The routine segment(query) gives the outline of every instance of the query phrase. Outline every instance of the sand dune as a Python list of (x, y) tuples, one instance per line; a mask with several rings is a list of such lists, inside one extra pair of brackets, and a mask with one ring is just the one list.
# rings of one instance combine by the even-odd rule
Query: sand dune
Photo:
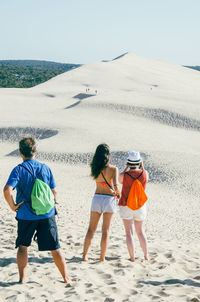
[[(62, 248), (64, 250), (69, 271), (73, 281), (72, 288), (65, 288), (49, 254), (37, 252), (37, 246), (33, 242), (30, 253), (27, 284), (22, 286), (17, 283), (18, 279), (14, 246), (16, 231), (16, 222), (1, 194), (0, 239), (1, 297), (2, 301), (102, 301), (106, 302), (117, 301), (181, 301), (200, 302), (200, 286), (199, 199), (200, 193), (199, 186), (200, 172), (199, 168), (200, 154), (199, 132), (200, 128), (200, 73), (178, 65), (139, 57), (129, 53), (112, 61), (89, 64), (58, 76), (45, 83), (29, 89), (0, 89), (0, 179), (3, 187), (12, 168), (20, 162), (17, 150), (17, 142), (22, 135), (34, 135), (38, 138), (39, 148), (38, 158), (50, 165), (55, 175), (59, 195), (58, 224)], [(96, 146), (102, 142), (108, 143), (112, 149), (111, 161), (122, 170), (129, 150), (134, 149), (140, 150), (144, 159), (145, 167), (149, 171), (150, 179), (147, 189), (148, 200), (148, 215), (146, 226), (150, 250), (150, 262), (143, 262), (140, 249), (136, 241), (136, 263), (129, 263), (122, 224), (117, 213), (112, 224), (110, 243), (105, 263), (98, 263), (101, 226), (99, 226), (90, 251), (88, 263), (82, 263), (81, 258), (84, 237), (89, 219), (90, 205), (95, 186), (90, 177), (89, 163)]]

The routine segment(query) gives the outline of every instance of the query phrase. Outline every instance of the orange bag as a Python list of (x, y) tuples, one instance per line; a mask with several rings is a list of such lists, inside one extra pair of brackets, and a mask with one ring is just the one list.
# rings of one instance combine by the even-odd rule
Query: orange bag
[[(148, 199), (143, 187), (141, 183), (138, 179), (134, 179), (130, 174), (127, 173), (129, 176), (133, 178), (134, 180), (131, 186), (128, 197), (126, 206), (128, 207), (132, 210), (137, 210), (139, 209), (144, 205), (147, 200)], [(140, 175), (139, 178), (141, 175), (140, 173)]]

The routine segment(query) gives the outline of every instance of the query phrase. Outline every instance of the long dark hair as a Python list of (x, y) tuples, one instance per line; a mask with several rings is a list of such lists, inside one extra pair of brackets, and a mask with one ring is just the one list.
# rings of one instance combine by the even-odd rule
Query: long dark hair
[(104, 143), (97, 146), (96, 150), (91, 163), (90, 165), (91, 167), (91, 176), (95, 179), (99, 176), (100, 172), (104, 169), (109, 161), (110, 155), (110, 149), (108, 145)]

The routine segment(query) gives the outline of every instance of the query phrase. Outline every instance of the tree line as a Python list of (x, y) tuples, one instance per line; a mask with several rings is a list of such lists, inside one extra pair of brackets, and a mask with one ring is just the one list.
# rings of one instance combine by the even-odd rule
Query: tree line
[(29, 88), (35, 86), (48, 80), (60, 74), (81, 66), (80, 64), (67, 64), (54, 62), (34, 60), (0, 60), (0, 87), (5, 88)]

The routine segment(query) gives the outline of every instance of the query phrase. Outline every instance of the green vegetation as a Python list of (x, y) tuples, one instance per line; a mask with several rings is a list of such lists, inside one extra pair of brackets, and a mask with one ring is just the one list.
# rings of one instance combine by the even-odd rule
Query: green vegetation
[(0, 87), (9, 88), (29, 88), (44, 82), (57, 75), (81, 66), (80, 64), (65, 64), (53, 62), (46, 61), (30, 60), (0, 60)]

